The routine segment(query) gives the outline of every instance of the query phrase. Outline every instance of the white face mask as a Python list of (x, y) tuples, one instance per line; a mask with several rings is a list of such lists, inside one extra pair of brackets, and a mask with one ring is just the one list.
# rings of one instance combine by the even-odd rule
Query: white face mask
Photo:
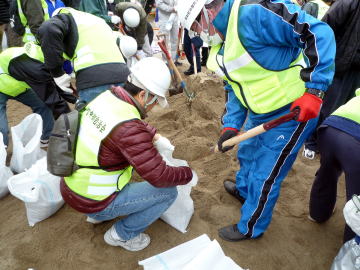
[(210, 46), (215, 46), (222, 43), (223, 41), (219, 34), (217, 32), (216, 34), (211, 36), (206, 33), (202, 31), (200, 34), (200, 38)]

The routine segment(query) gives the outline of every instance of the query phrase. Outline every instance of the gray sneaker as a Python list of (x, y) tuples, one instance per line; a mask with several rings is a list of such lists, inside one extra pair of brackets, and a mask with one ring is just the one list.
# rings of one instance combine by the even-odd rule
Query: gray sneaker
[(150, 236), (144, 233), (140, 233), (138, 236), (131, 238), (133, 239), (125, 240), (121, 239), (116, 232), (114, 225), (105, 233), (104, 237), (104, 241), (108, 244), (112, 246), (119, 246), (129, 251), (139, 251), (147, 247), (150, 243)]
[(303, 153), (303, 157), (308, 158), (306, 159), (313, 160), (315, 158), (316, 152), (309, 149), (305, 147), (304, 146)]

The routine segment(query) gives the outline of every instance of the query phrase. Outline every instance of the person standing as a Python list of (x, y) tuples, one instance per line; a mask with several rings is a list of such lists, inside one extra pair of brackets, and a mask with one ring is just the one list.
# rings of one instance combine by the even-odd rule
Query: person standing
[[(271, 0), (253, 1), (227, 0), (225, 4), (220, 0), (207, 1), (187, 0), (178, 6), (178, 14), (181, 22), (185, 27), (198, 33), (211, 48), (207, 64), (208, 68), (222, 77), (226, 82), (227, 99), (225, 114), (222, 119), (223, 127), (218, 143), (219, 150), (224, 153), (233, 147), (223, 147), (223, 142), (237, 135), (243, 126), (245, 131), (292, 112), (296, 115), (295, 119), (282, 124), (262, 134), (239, 143), (237, 156), (240, 164), (240, 169), (236, 174), (236, 182), (232, 180), (224, 180), (224, 189), (242, 203), (240, 220), (236, 223), (219, 229), (219, 236), (227, 241), (239, 241), (261, 237), (271, 222), (273, 210), (279, 195), (281, 184), (291, 168), (304, 141), (315, 128), (324, 93), (331, 82), (334, 73), (335, 41), (332, 29), (326, 24), (308, 15), (298, 6), (287, 0)], [(306, 63), (302, 62), (305, 57)]]
[(8, 0), (0, 0), (0, 53), (2, 50), (2, 43), (6, 24), (8, 24), (10, 19), (9, 8), (9, 4)]
[[(319, 119), (318, 126), (334, 111), (340, 106), (344, 104), (353, 97), (356, 89), (360, 87), (360, 35), (357, 33), (360, 33), (360, 1), (354, 0), (337, 0), (330, 8), (321, 21), (326, 22), (333, 30), (335, 35), (336, 43), (335, 73), (333, 81), (328, 90), (321, 109)], [(318, 150), (316, 133), (314, 132), (306, 142), (304, 147), (303, 156), (309, 159), (314, 159), (315, 155)]]
[(170, 50), (171, 57), (174, 62), (176, 61), (177, 50), (178, 40), (179, 27), (178, 18), (175, 7), (176, 7), (176, 0), (156, 0), (155, 2), (158, 10), (158, 16), (159, 20), (158, 22), (160, 33), (165, 35), (165, 40), (167, 44), (170, 44), (170, 46), (166, 46), (171, 49)]

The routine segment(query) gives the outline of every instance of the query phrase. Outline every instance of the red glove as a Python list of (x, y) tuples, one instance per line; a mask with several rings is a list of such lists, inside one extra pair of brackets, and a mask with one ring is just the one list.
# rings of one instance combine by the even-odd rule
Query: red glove
[(317, 117), (320, 111), (322, 103), (322, 99), (312, 94), (308, 93), (304, 93), (304, 95), (294, 101), (291, 106), (290, 110), (292, 111), (297, 108), (301, 109), (295, 121), (304, 122)]

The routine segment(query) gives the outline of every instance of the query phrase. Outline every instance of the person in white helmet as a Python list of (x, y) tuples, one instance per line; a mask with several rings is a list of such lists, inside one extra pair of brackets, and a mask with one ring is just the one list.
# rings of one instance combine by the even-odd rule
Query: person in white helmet
[(136, 59), (137, 49), (137, 44), (136, 40), (132, 37), (122, 34), (118, 31), (114, 31), (114, 36), (117, 44), (125, 60), (127, 65), (129, 68), (135, 64), (138, 60)]
[(130, 2), (121, 2), (116, 5), (114, 14), (120, 17), (123, 28), (126, 34), (135, 38), (138, 44), (138, 55), (141, 56), (145, 54), (147, 56), (152, 56), (152, 51), (151, 46), (148, 35), (147, 20), (147, 15), (141, 4), (134, 3)]
[[(81, 167), (70, 176), (61, 180), (60, 188), (64, 200), (76, 210), (89, 216), (87, 221), (95, 224), (122, 216), (128, 216), (116, 222), (104, 235), (105, 242), (112, 246), (119, 246), (131, 251), (137, 251), (145, 248), (150, 242), (150, 237), (143, 233), (147, 227), (159, 218), (173, 202), (177, 196), (176, 185), (184, 185), (191, 181), (194, 172), (188, 167), (174, 167), (168, 166), (154, 146), (154, 142), (157, 138), (155, 129), (142, 120), (151, 109), (157, 104), (165, 108), (168, 104), (165, 96), (170, 84), (171, 78), (169, 70), (165, 63), (157, 58), (149, 57), (141, 60), (134, 65), (124, 87), (115, 87), (101, 94), (86, 106), (82, 111), (79, 130), (75, 152), (76, 163)], [(130, 183), (133, 168), (146, 181)]]

